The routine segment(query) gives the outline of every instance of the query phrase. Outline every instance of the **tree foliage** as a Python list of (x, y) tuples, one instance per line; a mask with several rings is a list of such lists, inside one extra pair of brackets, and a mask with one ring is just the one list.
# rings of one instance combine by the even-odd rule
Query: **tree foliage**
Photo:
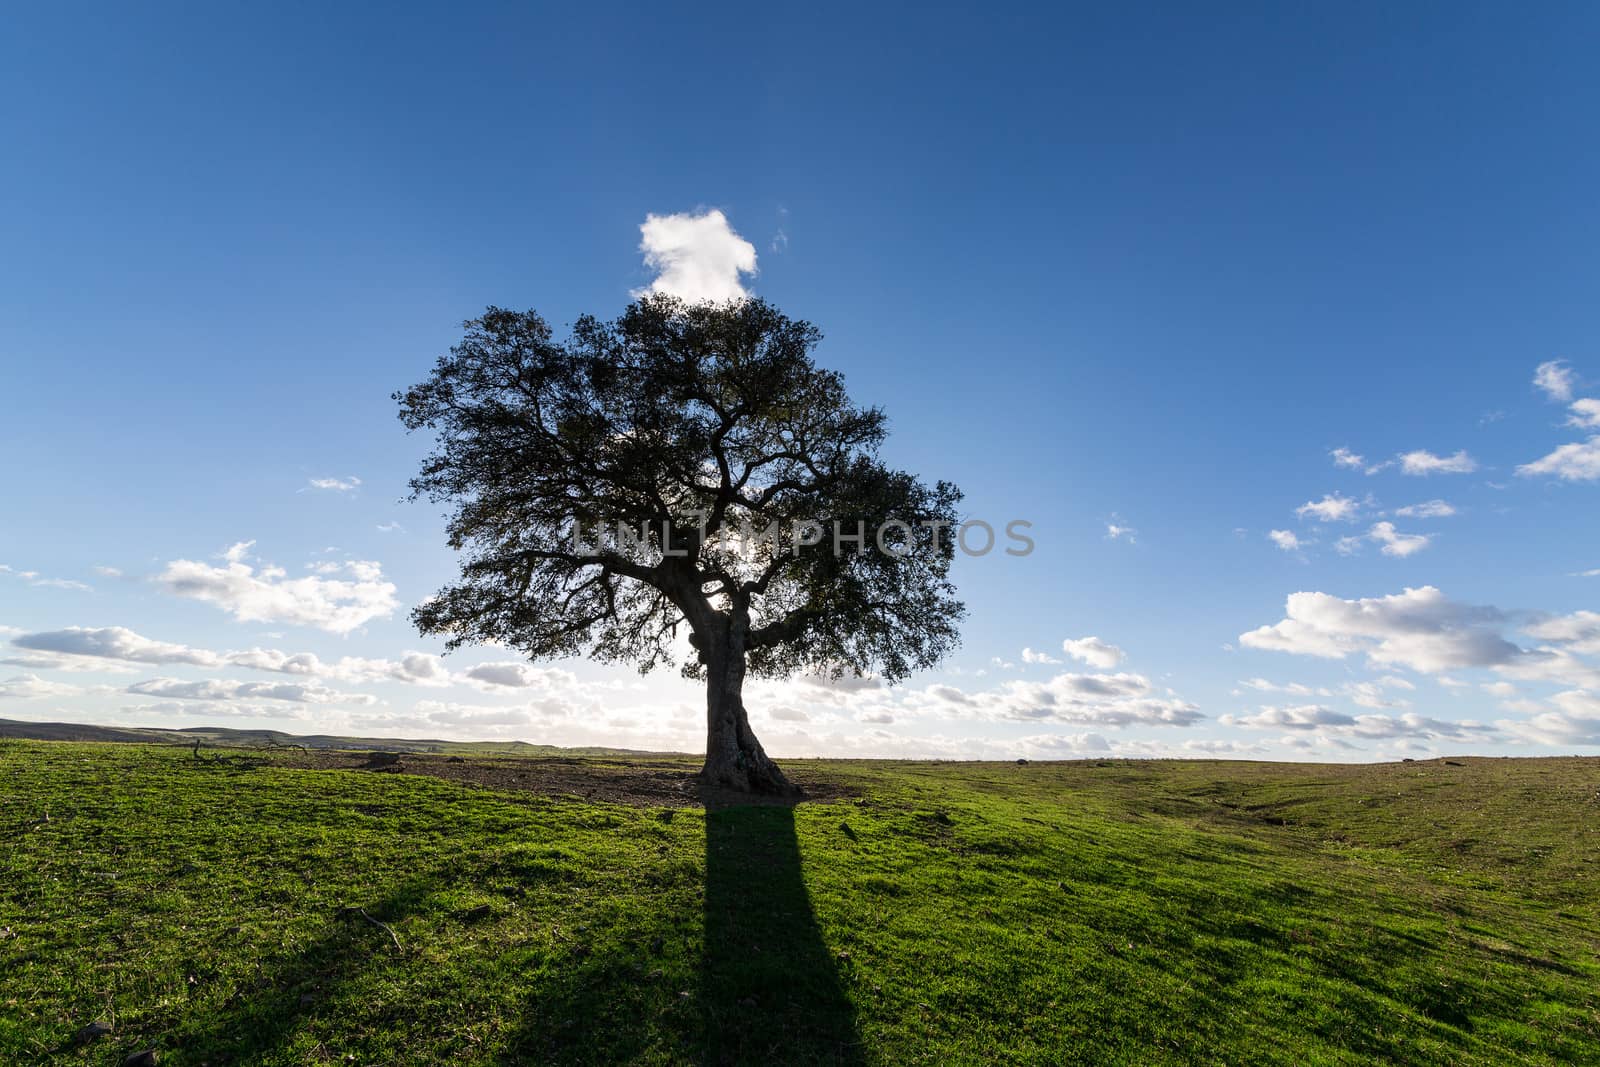
[[(613, 322), (582, 317), (561, 340), (537, 313), (488, 308), (425, 381), (395, 396), (408, 429), (434, 432), (437, 444), (411, 483), (412, 495), (449, 503), (448, 543), (463, 555), (460, 577), (413, 613), (421, 631), (446, 636), (450, 647), (491, 640), (538, 658), (583, 654), (601, 661), (629, 661), (646, 670), (677, 660), (691, 676), (702, 671), (712, 645), (734, 639), (752, 674), (779, 677), (800, 670), (881, 674), (891, 681), (933, 664), (957, 643), (961, 606), (948, 579), (960, 491), (942, 480), (931, 487), (879, 460), (887, 422), (881, 409), (852, 405), (840, 376), (811, 362), (820, 331), (760, 300), (691, 305), (662, 295), (635, 301)], [(641, 531), (637, 541), (597, 535), (596, 530)], [(814, 522), (824, 530), (818, 543), (799, 545)], [(686, 624), (692, 656), (675, 639)], [(850, 542), (860, 523), (865, 544)]]

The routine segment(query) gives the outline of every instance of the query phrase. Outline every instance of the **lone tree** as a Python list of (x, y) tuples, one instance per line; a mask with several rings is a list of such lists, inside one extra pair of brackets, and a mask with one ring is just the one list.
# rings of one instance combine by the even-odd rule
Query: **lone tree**
[(463, 556), (460, 578), (412, 613), (421, 632), (446, 636), (449, 648), (492, 640), (539, 659), (584, 653), (599, 661), (630, 661), (644, 671), (681, 659), (684, 674), (707, 681), (707, 737), (702, 783), (740, 791), (797, 794), (750, 729), (741, 693), (745, 676), (784, 677), (803, 670), (838, 677), (875, 671), (891, 682), (933, 664), (956, 645), (963, 610), (948, 579), (960, 491), (944, 481), (930, 487), (878, 460), (887, 425), (882, 410), (852, 405), (839, 374), (816, 367), (809, 356), (821, 332), (760, 300), (693, 304), (651, 295), (631, 304), (615, 322), (583, 317), (561, 341), (538, 314), (490, 307), (421, 384), (395, 396), (406, 427), (434, 431), (437, 445), (411, 483), (411, 497), (451, 503), (448, 543)]

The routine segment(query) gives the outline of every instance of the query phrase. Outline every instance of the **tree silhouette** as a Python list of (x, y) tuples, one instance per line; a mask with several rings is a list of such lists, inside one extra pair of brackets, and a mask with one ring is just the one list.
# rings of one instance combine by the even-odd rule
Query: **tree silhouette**
[(561, 341), (538, 314), (490, 307), (423, 382), (395, 396), (407, 429), (434, 431), (437, 444), (411, 483), (412, 495), (454, 505), (447, 529), (450, 546), (462, 554), (460, 577), (412, 613), (422, 633), (446, 636), (449, 648), (492, 640), (538, 659), (585, 653), (598, 661), (628, 661), (645, 671), (681, 660), (684, 674), (707, 681), (706, 785), (786, 795), (797, 792), (752, 734), (742, 697), (744, 678), (878, 672), (889, 682), (931, 665), (956, 645), (962, 608), (948, 579), (960, 491), (942, 481), (930, 487), (878, 460), (887, 425), (882, 410), (853, 406), (839, 374), (816, 367), (809, 356), (822, 335), (761, 300), (692, 304), (657, 294), (637, 300), (612, 322), (583, 317)]

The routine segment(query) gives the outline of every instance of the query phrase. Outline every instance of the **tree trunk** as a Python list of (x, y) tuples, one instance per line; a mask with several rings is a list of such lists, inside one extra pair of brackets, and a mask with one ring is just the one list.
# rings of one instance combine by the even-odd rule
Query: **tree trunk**
[(708, 725), (706, 758), (702, 774), (702, 785), (740, 792), (777, 796), (799, 796), (801, 792), (768, 757), (750, 728), (746, 711), (742, 702), (742, 688), (745, 672), (744, 650), (738, 628), (734, 626), (707, 658), (707, 695)]

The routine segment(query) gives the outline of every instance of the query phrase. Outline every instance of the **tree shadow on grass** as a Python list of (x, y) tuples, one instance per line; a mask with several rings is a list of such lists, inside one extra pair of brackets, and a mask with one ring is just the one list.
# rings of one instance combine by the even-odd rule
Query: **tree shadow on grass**
[[(854, 1065), (864, 1063), (853, 1007), (840, 976), (840, 963), (824, 942), (805, 887), (792, 806), (723, 801), (705, 795), (705, 858), (701, 916), (683, 913), (671, 897), (660, 899), (633, 919), (644, 924), (611, 939), (612, 949), (573, 959), (541, 975), (530, 986), (522, 1017), (495, 1061), (503, 1065), (634, 1062), (644, 1060), (715, 1065), (772, 1064)], [(659, 954), (630, 954), (625, 946), (653, 943)], [(662, 984), (688, 977), (698, 967), (698, 985)]]
[(704, 942), (700, 991), (705, 1037), (705, 1062), (716, 1065), (753, 1063), (858, 1064), (865, 1062), (853, 1006), (840, 975), (841, 962), (827, 949), (805, 885), (792, 806), (732, 804), (706, 798), (706, 882), (704, 904)]

